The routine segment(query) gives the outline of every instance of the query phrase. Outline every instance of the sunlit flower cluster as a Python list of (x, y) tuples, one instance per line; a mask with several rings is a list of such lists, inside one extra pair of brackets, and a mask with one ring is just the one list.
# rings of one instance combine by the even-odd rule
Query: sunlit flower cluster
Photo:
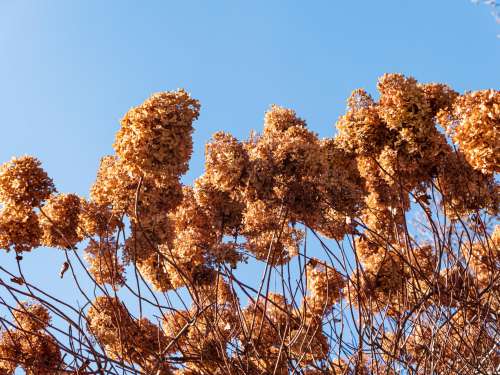
[(39, 304), (20, 303), (13, 312), (14, 324), (16, 328), (12, 329), (7, 329), (0, 332), (0, 374), (12, 375), (18, 367), (22, 368), (26, 374), (33, 375), (49, 375), (57, 373), (61, 367), (62, 359), (59, 343), (46, 330), (51, 320), (48, 312), (46, 308)]
[(128, 111), (121, 122), (121, 128), (117, 134), (114, 146), (116, 153), (123, 161), (127, 169), (131, 172), (138, 175), (149, 174), (163, 174), (171, 176), (176, 176), (187, 171), (187, 164), (192, 152), (192, 121), (198, 118), (200, 106), (197, 100), (191, 98), (183, 89), (173, 92), (166, 92), (154, 94), (142, 104)]
[(500, 172), (500, 92), (495, 90), (484, 90), (471, 92), (457, 98), (448, 112), (443, 112), (440, 117), (441, 122), (447, 127), (447, 131), (452, 135), (453, 140), (461, 150), (472, 167), (484, 173), (492, 174)]

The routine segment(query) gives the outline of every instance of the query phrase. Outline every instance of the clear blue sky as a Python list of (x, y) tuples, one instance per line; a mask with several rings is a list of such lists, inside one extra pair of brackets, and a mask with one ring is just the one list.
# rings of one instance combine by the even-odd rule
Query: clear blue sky
[[(345, 100), (353, 89), (363, 87), (374, 93), (377, 78), (385, 72), (403, 72), (423, 81), (446, 82), (459, 91), (500, 87), (500, 42), (496, 37), (498, 28), (486, 7), (473, 5), (468, 0), (370, 1), (83, 1), (28, 1), (0, 0), (0, 126), (1, 132), (0, 163), (15, 155), (30, 154), (39, 158), (61, 192), (74, 192), (87, 196), (101, 156), (112, 153), (112, 144), (122, 116), (131, 107), (140, 103), (154, 92), (184, 87), (202, 102), (201, 116), (196, 124), (195, 147), (191, 172), (184, 178), (187, 183), (203, 172), (203, 146), (213, 132), (220, 130), (230, 131), (239, 138), (245, 138), (251, 129), (260, 130), (265, 110), (273, 103), (293, 108), (322, 136), (333, 136), (335, 119), (345, 110)], [(45, 271), (36, 275), (41, 282), (52, 280), (63, 260), (63, 252), (52, 250), (43, 257), (32, 254), (26, 256), (25, 265)]]

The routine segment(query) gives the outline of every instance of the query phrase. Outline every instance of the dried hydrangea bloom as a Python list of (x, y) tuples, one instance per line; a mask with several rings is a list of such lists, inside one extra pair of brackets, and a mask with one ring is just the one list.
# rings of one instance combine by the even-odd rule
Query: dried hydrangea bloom
[(43, 231), (42, 244), (49, 247), (56, 247), (64, 249), (72, 248), (83, 239), (78, 233), (79, 217), (81, 206), (81, 198), (74, 194), (58, 194), (50, 197), (42, 208), (39, 217), (40, 225)]
[(90, 195), (92, 201), (99, 205), (106, 206), (110, 205), (115, 213), (119, 213), (129, 211), (133, 203), (133, 187), (134, 181), (137, 185), (138, 178), (134, 179), (126, 170), (121, 160), (114, 156), (106, 156), (101, 159), (95, 183), (91, 186)]
[(167, 363), (161, 363), (161, 359), (158, 358), (167, 344), (167, 339), (158, 325), (154, 324), (146, 318), (143, 318), (138, 320), (136, 324), (137, 328), (136, 334), (131, 338), (130, 342), (127, 342), (127, 346), (131, 346), (133, 353), (131, 357), (131, 361), (139, 364), (145, 373), (151, 373), (152, 370), (158, 368), (159, 366), (160, 374), (170, 374), (170, 368)]
[(206, 373), (218, 373), (217, 368), (224, 364), (228, 342), (237, 335), (239, 322), (236, 311), (238, 303), (229, 290), (229, 286), (220, 277), (216, 277), (212, 284), (203, 284), (201, 291), (202, 297), (199, 301), (201, 311), (193, 305), (187, 315), (177, 316), (180, 321), (174, 322), (175, 327), (165, 327), (170, 333), (166, 335), (171, 337), (173, 331), (178, 337), (178, 344), (180, 352), (200, 358), (200, 363), (194, 363), (191, 368)]
[(187, 332), (191, 325), (191, 319), (190, 312), (186, 310), (177, 310), (173, 311), (165, 312), (162, 324), (163, 331), (170, 345), (169, 353), (173, 353), (179, 351), (180, 348), (187, 346)]
[(372, 255), (364, 256), (362, 262), (363, 269), (359, 274), (359, 278), (356, 270), (351, 274), (349, 286), (345, 288), (344, 292), (353, 306), (362, 306), (370, 311), (380, 311), (386, 308), (389, 315), (397, 314), (406, 308), (406, 287), (407, 277), (404, 272), (404, 265), (400, 255), (393, 251), (389, 251), (382, 249)]
[(348, 152), (363, 156), (374, 156), (378, 154), (382, 147), (390, 141), (392, 136), (378, 113), (378, 107), (368, 93), (361, 89), (353, 91), (348, 101), (348, 109), (347, 113), (339, 118), (336, 124), (338, 133), (337, 138), (340, 148)]
[(219, 235), (228, 235), (233, 236), (240, 231), (242, 223), (242, 213), (244, 209), (244, 203), (239, 199), (234, 199), (239, 197), (221, 189), (210, 181), (207, 174), (206, 174), (196, 180), (194, 184), (194, 193), (197, 204), (202, 208), (213, 228)]
[(146, 259), (151, 255), (157, 253), (159, 245), (166, 244), (171, 247), (174, 236), (172, 221), (166, 215), (157, 217), (156, 222), (150, 221), (155, 225), (152, 227), (145, 227), (134, 221), (131, 222), (130, 229), (130, 234), (126, 240), (123, 249), (123, 258), (125, 263), (138, 262)]
[(491, 90), (474, 91), (461, 96), (456, 99), (452, 109), (446, 113), (442, 114), (441, 121), (447, 128), (447, 132), (452, 135), (454, 142), (458, 144), (460, 150), (472, 167), (483, 173), (488, 174), (500, 172), (500, 91), (489, 89)]
[(419, 363), (423, 374), (425, 369), (434, 368), (437, 373), (470, 373), (479, 371), (481, 373), (494, 373), (500, 363), (500, 357), (495, 351), (496, 342), (487, 327), (487, 321), (484, 314), (471, 314), (463, 310), (457, 310), (445, 323), (437, 327), (430, 322), (424, 322), (419, 325), (415, 325), (406, 345), (411, 363)]
[(386, 74), (379, 78), (377, 86), (380, 93), (379, 108), (379, 115), (383, 118), (389, 129), (400, 131), (406, 128), (420, 128), (428, 123), (429, 118), (433, 118), (429, 103), (425, 99), (423, 90), (419, 86), (414, 78), (405, 76), (401, 74)]
[(249, 157), (248, 178), (243, 192), (245, 199), (252, 201), (260, 199), (273, 204), (281, 203), (285, 204), (293, 220), (311, 222), (312, 207), (319, 202), (320, 193), (317, 186), (317, 177), (326, 169), (326, 163), (316, 134), (308, 130), (305, 126), (305, 122), (297, 117), (293, 111), (277, 107), (273, 107), (266, 115), (266, 119), (263, 136), (250, 138), (245, 144)]
[(395, 148), (388, 146), (384, 147), (376, 159), (381, 171), (382, 176), (390, 187), (397, 191), (403, 189), (404, 192), (408, 192), (417, 188), (423, 184), (427, 184), (434, 178), (439, 167), (447, 162), (446, 157), (450, 151), (450, 147), (446, 142), (444, 135), (440, 133), (435, 129), (431, 129), (426, 137), (421, 139), (406, 139), (404, 148)]
[(334, 139), (326, 139), (321, 141), (321, 147), (327, 162), (327, 171), (319, 176), (318, 181), (322, 191), (321, 198), (321, 202), (314, 211), (317, 213), (316, 222), (308, 223), (308, 225), (326, 237), (333, 238), (340, 240), (348, 233), (352, 233), (355, 225), (351, 222), (351, 218), (357, 216), (363, 206), (364, 186), (364, 182), (359, 173), (355, 157), (344, 150), (339, 143), (338, 138)]
[(17, 252), (29, 251), (34, 248), (39, 247), (41, 239), (42, 233), (37, 215), (29, 208), (24, 208), (13, 206), (5, 206), (0, 211), (0, 248), (8, 250), (13, 249)]
[(327, 202), (332, 208), (349, 216), (355, 216), (359, 211), (362, 206), (362, 200), (365, 193), (364, 188), (364, 181), (359, 172), (357, 163), (354, 155), (345, 151), (339, 143), (338, 138), (333, 139), (325, 139), (321, 141), (321, 145), (322, 151), (325, 155), (327, 167), (325, 173), (321, 174), (321, 180), (324, 186), (326, 196), (325, 198)]
[(125, 337), (131, 334), (134, 330), (133, 320), (126, 308), (117, 298), (101, 296), (95, 299), (92, 304), (87, 313), (87, 318), (89, 331), (105, 346), (111, 346), (120, 341), (120, 337)]
[(109, 206), (101, 205), (81, 199), (81, 209), (79, 219), (78, 233), (82, 238), (95, 236), (102, 237), (109, 237), (114, 233), (117, 228), (122, 227), (122, 224), (118, 216), (112, 212)]
[[(208, 203), (206, 195), (210, 191), (204, 188), (196, 194), (191, 187), (184, 187), (184, 198), (180, 206), (169, 216), (173, 223), (175, 235), (171, 246), (162, 246), (160, 250), (167, 259), (165, 265), (167, 272), (172, 273), (172, 282), (175, 287), (182, 286), (189, 280), (193, 280), (197, 269), (203, 268), (206, 263), (217, 259), (221, 261), (232, 260), (231, 255), (227, 252), (228, 260), (220, 257), (231, 248), (220, 247), (223, 231), (215, 226), (221, 226), (224, 215), (225, 208), (215, 206), (219, 203), (225, 204), (220, 200)], [(197, 196), (206, 207), (202, 207), (197, 200)], [(232, 213), (227, 212), (227, 218), (232, 217)]]
[(289, 321), (293, 318), (292, 315), (293, 310), (284, 296), (279, 294), (270, 292), (267, 296), (262, 297), (258, 299), (257, 303), (251, 302), (243, 311), (243, 323), (244, 331), (241, 332), (240, 339), (244, 342), (251, 340), (253, 345), (264, 355), (271, 347), (279, 347), (283, 337), (286, 337), (286, 332), (292, 328)]
[(40, 331), (46, 328), (50, 324), (51, 318), (48, 311), (46, 307), (38, 303), (34, 303), (22, 302), (12, 313), (17, 326), (23, 330), (29, 332)]
[(153, 368), (159, 363), (155, 360), (167, 344), (166, 338), (160, 328), (145, 318), (139, 320), (135, 320), (131, 317), (123, 304), (117, 298), (101, 296), (97, 298), (87, 313), (88, 326), (90, 331), (105, 348), (107, 354), (112, 358), (124, 361), (130, 363), (138, 363), (143, 369)]
[(176, 234), (178, 238), (174, 241), (178, 246), (174, 246), (176, 255), (181, 257), (185, 256), (183, 251), (192, 252), (187, 247), (182, 245), (183, 239), (187, 240), (190, 238), (194, 245), (200, 249), (205, 249), (215, 242), (216, 238), (216, 233), (212, 228), (212, 224), (204, 209), (198, 203), (193, 189), (185, 187), (184, 191), (184, 198), (181, 204), (171, 216), (173, 221)]
[(463, 245), (461, 249), (466, 257), (476, 277), (479, 288), (487, 288), (490, 286), (495, 288), (495, 278), (499, 270), (500, 260), (500, 225), (496, 225), (494, 231), (489, 239), (485, 238), (479, 239), (475, 243)]
[(484, 209), (491, 214), (496, 214), (498, 211), (499, 200), (498, 195), (498, 185), (492, 175), (486, 175), (472, 168), (461, 153), (457, 152), (450, 152), (447, 157), (447, 163), (441, 166), (438, 172), (437, 185), (442, 195), (442, 201), (446, 214), (452, 218), (458, 218), (478, 211)]
[(325, 360), (328, 356), (330, 347), (328, 341), (328, 340), (323, 331), (323, 322), (321, 317), (314, 317), (306, 319), (305, 323), (298, 328), (291, 331), (287, 344), (288, 344), (293, 357), (299, 362), (302, 367), (315, 363), (315, 361)]
[(204, 231), (210, 230), (209, 238), (213, 238), (213, 242), (206, 244), (205, 258), (207, 262), (215, 263), (219, 264), (224, 263), (228, 263), (234, 268), (242, 257), (238, 251), (238, 247), (234, 241), (227, 242), (226, 236), (231, 236), (233, 239), (240, 233), (242, 225), (242, 215), (244, 208), (244, 204), (238, 199), (232, 199), (238, 194), (232, 194), (221, 190), (210, 182), (205, 174), (194, 182), (194, 194), (197, 205), (201, 208), (206, 219)]
[[(325, 155), (321, 149), (319, 140), (316, 134), (300, 126), (292, 126), (282, 133), (278, 133), (268, 136), (273, 138), (270, 146), (272, 150), (272, 156), (275, 172), (273, 191), (276, 202), (281, 202), (287, 206), (290, 216), (294, 220), (312, 224), (316, 219), (314, 209), (320, 201), (321, 194), (318, 184), (318, 177), (324, 174), (326, 170), (326, 164)], [(266, 142), (268, 138), (264, 137), (259, 142)]]
[(305, 297), (304, 306), (311, 314), (321, 317), (329, 313), (335, 304), (342, 297), (342, 290), (345, 285), (345, 280), (343, 276), (332, 267), (327, 265), (326, 263), (315, 258), (311, 258), (306, 266), (306, 273), (307, 287), (309, 294)]
[(300, 118), (296, 115), (295, 111), (281, 107), (277, 105), (272, 105), (270, 109), (266, 112), (264, 122), (264, 134), (279, 132), (284, 132), (291, 127), (306, 127), (305, 121)]
[(15, 331), (11, 330), (5, 330), (0, 332), (0, 374), (5, 375), (13, 375), (19, 363), (20, 359), (20, 351), (21, 349), (19, 339), (19, 333)]
[(152, 286), (153, 290), (163, 292), (173, 289), (170, 278), (169, 274), (166, 269), (164, 261), (160, 253), (151, 253), (148, 257), (144, 258), (139, 258), (136, 263), (137, 269), (143, 278)]
[(397, 233), (401, 233), (403, 229), (404, 219), (404, 213), (409, 209), (410, 205), (409, 196), (408, 192), (401, 192), (401, 189), (395, 189), (389, 185), (383, 177), (384, 174), (375, 159), (364, 157), (357, 157), (359, 171), (365, 182), (365, 188), (368, 193), (365, 197), (364, 202), (365, 207), (362, 212), (361, 218), (367, 228), (364, 234), (379, 239), (395, 240)]
[(332, 239), (341, 240), (345, 237), (346, 234), (352, 234), (356, 233), (356, 224), (353, 222), (351, 217), (333, 209), (326, 204), (321, 204), (318, 208), (320, 211), (320, 216), (317, 222), (309, 226), (312, 229), (324, 237)]
[(121, 121), (121, 129), (117, 132), (114, 148), (117, 154), (124, 162), (128, 170), (137, 175), (150, 174), (160, 174), (172, 176), (177, 176), (187, 171), (193, 145), (192, 141), (193, 121), (198, 118), (200, 106), (198, 101), (190, 97), (188, 93), (181, 89), (177, 91), (157, 93), (153, 95), (140, 105), (128, 111)]
[(223, 132), (218, 132), (212, 135), (212, 140), (205, 145), (205, 173), (206, 177), (213, 186), (217, 186), (220, 190), (229, 192), (242, 187), (246, 178), (249, 161), (248, 155), (243, 144), (231, 135)]
[(301, 231), (288, 224), (283, 215), (284, 211), (274, 207), (271, 207), (262, 201), (248, 202), (244, 215), (242, 232), (246, 237), (247, 241), (245, 247), (260, 260), (267, 261), (271, 264), (282, 264), (288, 262), (290, 258), (298, 254), (298, 251), (303, 235)]
[(425, 84), (417, 84), (422, 89), (424, 98), (428, 102), (432, 115), (435, 116), (441, 111), (445, 111), (449, 109), (452, 105), (454, 100), (460, 95), (449, 86), (445, 84), (435, 83), (429, 83)]
[(58, 372), (62, 363), (61, 351), (57, 342), (53, 337), (47, 334), (40, 333), (36, 334), (20, 334), (20, 348), (21, 352), (20, 357), (20, 365), (25, 371), (26, 375), (52, 375)]
[(248, 176), (245, 187), (242, 192), (245, 200), (251, 201), (261, 199), (269, 200), (273, 198), (274, 177), (276, 173), (274, 169), (273, 157), (271, 148), (259, 142), (260, 138), (256, 135), (252, 134), (249, 140), (244, 143), (245, 149), (249, 157)]
[(109, 284), (115, 289), (117, 289), (125, 283), (125, 268), (118, 255), (119, 246), (113, 238), (109, 238), (98, 241), (91, 239), (84, 253), (84, 258), (89, 265), (88, 270), (94, 278), (96, 283), (100, 285)]
[(446, 268), (445, 268), (439, 273), (436, 288), (438, 292), (433, 296), (433, 300), (438, 304), (442, 306), (455, 307), (460, 306), (461, 304), (473, 301), (475, 304), (477, 301), (478, 293), (478, 289), (474, 287), (476, 284), (475, 279), (470, 270), (465, 268), (459, 264), (455, 264)]
[(139, 193), (137, 207), (139, 217), (147, 217), (159, 212), (164, 213), (169, 211), (176, 207), (182, 199), (182, 188), (177, 177), (163, 176), (145, 176), (142, 181), (140, 190), (138, 191), (140, 181), (140, 177), (132, 174), (127, 170), (123, 161), (116, 157), (112, 156), (107, 156), (102, 158), (96, 180), (91, 189), (90, 195), (93, 202), (105, 206), (111, 206), (113, 212), (117, 214), (126, 214), (132, 217), (136, 216), (136, 198)]
[(11, 205), (20, 205), (30, 207), (37, 207), (54, 192), (56, 191), (52, 180), (48, 177), (46, 172), (41, 168), (41, 164), (39, 160), (30, 156), (22, 156), (24, 157), (14, 158), (10, 161), (5, 163), (0, 166), (0, 203)]
[(424, 245), (413, 247), (411, 250), (406, 260), (408, 264), (412, 269), (407, 271), (408, 275), (414, 273), (423, 278), (431, 277), (435, 271), (438, 263), (438, 257), (436, 252), (434, 248), (430, 245), (422, 244)]

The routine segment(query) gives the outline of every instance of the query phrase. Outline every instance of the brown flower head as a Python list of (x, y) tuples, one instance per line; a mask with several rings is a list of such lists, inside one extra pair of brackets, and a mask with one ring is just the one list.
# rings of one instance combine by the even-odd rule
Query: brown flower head
[(40, 244), (42, 233), (37, 215), (29, 208), (22, 208), (14, 206), (5, 206), (0, 211), (0, 248), (8, 250), (13, 249), (17, 252), (28, 251), (41, 245)]
[(83, 239), (78, 232), (79, 216), (81, 208), (81, 198), (74, 194), (58, 194), (50, 197), (42, 208), (39, 217), (41, 227), (43, 231), (42, 242), (45, 246), (62, 248), (63, 249), (72, 248)]
[(12, 158), (12, 160), (0, 166), (0, 202), (5, 204), (14, 205), (24, 205), (31, 208), (37, 207), (54, 192), (56, 191), (52, 180), (48, 177), (46, 172), (41, 168), (41, 164), (39, 160), (30, 156), (24, 156), (17, 158)]
[(128, 111), (121, 122), (121, 128), (117, 134), (114, 146), (116, 153), (124, 162), (127, 169), (137, 175), (152, 174), (160, 174), (172, 176), (177, 176), (187, 171), (189, 158), (192, 152), (192, 121), (198, 118), (200, 106), (198, 101), (190, 97), (188, 93), (181, 89), (177, 91), (158, 93), (153, 95), (142, 104)]
[(40, 331), (46, 328), (49, 324), (51, 320), (49, 313), (46, 307), (38, 303), (32, 303), (22, 302), (13, 312), (14, 319), (18, 327), (25, 331), (29, 332)]

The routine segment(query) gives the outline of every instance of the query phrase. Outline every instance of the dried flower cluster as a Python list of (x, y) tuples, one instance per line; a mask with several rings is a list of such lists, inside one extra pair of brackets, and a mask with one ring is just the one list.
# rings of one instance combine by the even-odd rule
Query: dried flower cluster
[[(20, 304), (4, 322), (0, 343), (0, 374), (12, 374), (19, 365), (29, 374), (89, 373), (190, 374), (431, 374), (495, 373), (500, 367), (497, 343), (500, 282), (500, 230), (495, 221), (499, 206), (497, 173), (499, 163), (500, 91), (486, 90), (460, 95), (445, 84), (423, 84), (400, 74), (386, 74), (378, 80), (379, 101), (360, 88), (350, 95), (346, 113), (337, 120), (337, 136), (321, 140), (293, 110), (273, 105), (265, 114), (263, 131), (241, 141), (226, 132), (215, 133), (205, 148), (205, 172), (188, 187), (180, 183), (192, 152), (193, 121), (199, 117), (200, 104), (183, 90), (155, 94), (123, 117), (114, 145), (116, 154), (103, 157), (88, 199), (72, 194), (58, 193), (37, 160), (31, 157), (16, 158), (0, 167), (0, 248), (15, 250), (20, 274), (8, 273), (16, 288), (0, 281), (12, 297), (21, 293), (43, 299), (48, 295), (33, 286), (22, 272), (22, 253), (40, 246), (63, 249), (68, 262), (81, 256), (77, 244), (84, 243), (85, 272), (94, 285), (93, 296), (87, 295), (73, 266), (71, 274), (86, 303), (74, 308), (57, 298), (46, 304)], [(66, 337), (66, 345), (49, 333), (50, 317), (47, 309), (69, 323), (69, 329), (56, 331)], [(238, 269), (246, 262), (264, 264), (264, 274), (245, 282)], [(313, 239), (319, 244), (310, 252)]]
[(45, 330), (50, 323), (50, 318), (48, 310), (43, 306), (39, 304), (33, 304), (21, 303), (12, 313), (15, 328), (6, 329), (0, 332), (0, 374), (13, 374), (17, 367), (21, 367), (28, 375), (48, 375), (56, 373), (61, 369), (62, 363), (61, 353), (58, 342), (48, 333)]

